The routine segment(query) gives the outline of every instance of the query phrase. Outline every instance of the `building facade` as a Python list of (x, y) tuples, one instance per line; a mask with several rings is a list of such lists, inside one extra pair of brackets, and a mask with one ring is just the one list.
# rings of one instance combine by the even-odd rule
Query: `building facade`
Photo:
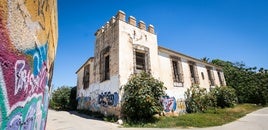
[(94, 57), (89, 58), (77, 71), (77, 89), (78, 109), (87, 109), (93, 111), (98, 111), (107, 115), (111, 114), (116, 115), (120, 115), (120, 102), (122, 98), (122, 88), (127, 82), (131, 75), (137, 73), (144, 71), (152, 74), (153, 77), (163, 82), (165, 87), (167, 88), (166, 93), (168, 96), (163, 98), (162, 102), (165, 111), (168, 112), (174, 111), (179, 113), (185, 111), (184, 94), (187, 89), (194, 84), (197, 84), (201, 87), (208, 89), (212, 87), (225, 85), (225, 79), (221, 68), (175, 51), (162, 47), (158, 46), (157, 37), (154, 31), (154, 27), (150, 24), (147, 28), (143, 21), (136, 22), (136, 19), (132, 16), (128, 17), (127, 22), (125, 12), (119, 11), (116, 16), (111, 18), (102, 28), (98, 29), (94, 36), (96, 36)]

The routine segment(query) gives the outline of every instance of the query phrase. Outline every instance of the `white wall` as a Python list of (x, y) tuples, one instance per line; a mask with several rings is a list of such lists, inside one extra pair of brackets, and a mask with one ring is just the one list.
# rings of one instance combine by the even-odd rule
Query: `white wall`
[[(144, 30), (141, 30), (138, 28), (123, 21), (119, 21), (119, 68), (120, 82), (120, 86), (126, 84), (130, 75), (134, 73), (133, 51), (133, 44), (141, 45), (149, 48), (150, 58), (150, 62), (152, 75), (156, 78), (159, 78), (159, 74), (158, 53), (158, 48), (156, 35), (148, 32)], [(135, 37), (134, 34), (134, 30), (135, 32)]]

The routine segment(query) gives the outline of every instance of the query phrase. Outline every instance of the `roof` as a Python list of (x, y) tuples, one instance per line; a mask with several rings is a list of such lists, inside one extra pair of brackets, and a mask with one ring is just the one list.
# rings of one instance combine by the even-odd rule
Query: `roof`
[(207, 66), (212, 66), (217, 68), (218, 69), (222, 69), (222, 68), (216, 65), (202, 61), (202, 60), (189, 56), (175, 51), (161, 46), (158, 46), (159, 52), (160, 50), (175, 54), (176, 55), (180, 55), (181, 57), (192, 61), (199, 62), (206, 65)]
[(87, 64), (87, 62), (91, 61), (89, 60), (94, 60), (94, 57), (92, 57), (88, 58), (88, 59), (76, 72), (77, 75), (78, 71), (80, 71), (83, 67), (83, 66)]

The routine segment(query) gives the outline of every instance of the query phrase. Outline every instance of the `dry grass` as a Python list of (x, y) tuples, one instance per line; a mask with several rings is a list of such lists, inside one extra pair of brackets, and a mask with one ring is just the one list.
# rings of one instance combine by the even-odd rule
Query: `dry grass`
[(165, 128), (186, 127), (204, 127), (217, 126), (225, 124), (236, 120), (244, 116), (249, 113), (259, 109), (263, 107), (251, 104), (241, 104), (236, 106), (232, 108), (218, 109), (216, 109), (216, 111), (212, 109), (207, 111), (204, 113), (199, 113), (187, 114), (177, 117), (162, 117), (152, 120), (152, 122), (148, 122), (146, 123), (142, 122), (138, 123), (133, 123), (125, 124), (126, 127), (150, 127)]

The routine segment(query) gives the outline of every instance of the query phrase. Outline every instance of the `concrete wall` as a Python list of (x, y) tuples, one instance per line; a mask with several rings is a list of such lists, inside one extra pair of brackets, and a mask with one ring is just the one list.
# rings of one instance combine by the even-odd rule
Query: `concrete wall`
[(53, 66), (57, 45), (57, 5), (56, 0), (36, 0), (32, 1), (18, 0), (0, 0), (0, 129), (15, 130), (21, 129), (30, 130), (40, 130), (45, 129), (47, 114), (49, 90), (51, 83), (53, 72)]

